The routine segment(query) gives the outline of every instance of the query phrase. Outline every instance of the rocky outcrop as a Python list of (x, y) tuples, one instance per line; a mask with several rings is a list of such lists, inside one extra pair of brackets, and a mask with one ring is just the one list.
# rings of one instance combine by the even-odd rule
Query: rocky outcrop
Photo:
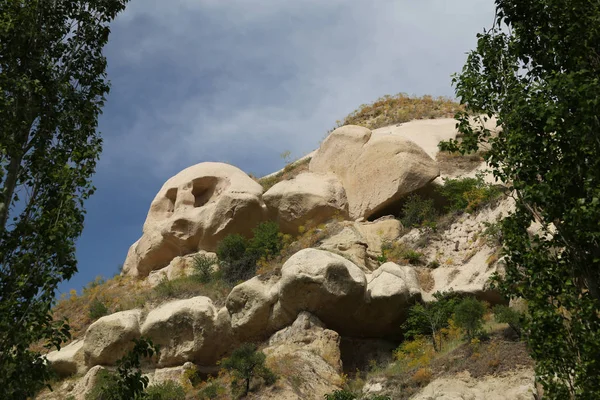
[(214, 365), (228, 349), (231, 344), (230, 322), (228, 314), (224, 311), (220, 314), (208, 297), (199, 296), (189, 299), (173, 301), (160, 306), (149, 313), (141, 327), (141, 334), (161, 346), (158, 367), (171, 367), (190, 361), (203, 365)]
[(381, 212), (410, 193), (425, 186), (437, 177), (440, 172), (435, 161), (417, 145), (399, 136), (385, 135), (371, 138), (371, 131), (360, 126), (347, 125), (333, 131), (323, 143), (311, 160), (309, 170), (314, 173), (321, 174), (332, 173), (339, 178), (346, 192), (349, 206), (349, 214), (351, 218), (368, 218)]
[(143, 228), (143, 235), (129, 250), (123, 269), (126, 274), (145, 277), (152, 271), (166, 266), (176, 257), (195, 252), (199, 250), (214, 251), (218, 243), (227, 235), (237, 233), (248, 236), (256, 225), (266, 218), (266, 208), (262, 199), (262, 187), (241, 170), (228, 164), (207, 162), (187, 168), (168, 180), (159, 191), (152, 203)]
[(196, 273), (195, 266), (197, 257), (203, 257), (212, 262), (211, 271), (214, 271), (218, 269), (218, 260), (216, 254), (212, 252), (208, 252), (201, 250), (200, 252), (182, 256), (177, 256), (170, 262), (168, 266), (161, 269), (150, 272), (145, 281), (152, 287), (154, 287), (164, 280), (172, 280), (184, 276), (188, 276)]
[(52, 368), (60, 377), (64, 377), (84, 372), (85, 370), (83, 350), (83, 340), (76, 340), (57, 351), (50, 352), (46, 357)]
[(264, 279), (259, 277), (255, 277), (247, 281), (236, 286), (229, 294), (226, 301), (226, 307), (231, 319), (231, 325), (232, 331), (236, 338), (241, 341), (250, 341), (255, 339), (264, 338), (267, 332), (271, 332), (279, 327), (287, 321), (278, 322), (273, 320), (273, 308), (278, 299), (278, 293), (277, 278)]
[(328, 326), (337, 331), (347, 331), (352, 329), (354, 313), (365, 300), (366, 288), (367, 284), (365, 274), (354, 264), (341, 256), (325, 251), (313, 249), (306, 249), (298, 252), (288, 259), (281, 269), (281, 279), (279, 283), (279, 303), (281, 307), (281, 312), (294, 318), (300, 311), (309, 311), (325, 322)]
[(372, 222), (346, 222), (346, 227), (339, 233), (324, 240), (319, 246), (320, 249), (326, 250), (341, 255), (350, 260), (361, 268), (365, 273), (369, 273), (379, 267), (378, 257), (382, 255), (382, 245), (387, 242), (391, 242), (399, 237), (402, 227), (400, 221), (394, 218), (389, 218), (385, 217)]
[(338, 179), (333, 175), (318, 175), (310, 173), (303, 173), (290, 180), (285, 180), (276, 184), (265, 193), (263, 197), (269, 212), (270, 218), (278, 222), (281, 231), (285, 233), (296, 234), (300, 226), (317, 225), (327, 221), (336, 215), (345, 219), (348, 215), (348, 205), (344, 189)]
[(142, 314), (142, 310), (127, 310), (129, 311), (118, 312), (101, 318), (96, 321), (87, 329), (83, 342), (83, 352), (86, 366), (91, 367), (97, 365), (112, 365), (132, 348), (133, 344), (132, 340), (140, 337), (140, 319)]
[(456, 375), (452, 377), (445, 377), (434, 380), (421, 390), (422, 391), (410, 399), (415, 400), (455, 400), (474, 399), (515, 400), (531, 400), (535, 392), (533, 371), (529, 369), (521, 369), (523, 370), (514, 371), (497, 376), (492, 376), (476, 379), (472, 378), (467, 371)]
[(340, 353), (340, 336), (334, 331), (327, 329), (319, 319), (307, 312), (301, 312), (292, 325), (274, 334), (268, 341), (268, 345), (263, 351), (267, 356), (266, 365), (281, 377), (274, 386), (267, 388), (259, 393), (256, 398), (265, 399), (297, 400), (313, 398), (322, 398), (326, 394), (338, 389), (342, 382), (341, 374), (342, 368)]

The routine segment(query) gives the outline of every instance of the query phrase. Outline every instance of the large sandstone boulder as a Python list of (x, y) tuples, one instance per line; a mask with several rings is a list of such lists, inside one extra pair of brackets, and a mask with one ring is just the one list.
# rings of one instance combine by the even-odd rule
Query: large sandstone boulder
[(132, 340), (140, 337), (140, 321), (142, 310), (129, 310), (102, 317), (89, 326), (86, 332), (83, 342), (83, 350), (85, 363), (88, 367), (92, 367), (96, 365), (114, 365), (116, 361), (126, 354), (133, 346)]
[(238, 285), (231, 291), (226, 300), (226, 307), (231, 319), (231, 328), (237, 340), (242, 341), (251, 341), (264, 339), (271, 332), (281, 326), (292, 321), (273, 321), (273, 308), (278, 299), (278, 291), (277, 278), (273, 277), (266, 279), (259, 277), (255, 277)]
[(281, 279), (279, 283), (279, 313), (295, 316), (301, 311), (309, 311), (325, 322), (328, 326), (337, 331), (351, 329), (354, 313), (365, 300), (365, 296), (367, 283), (365, 275), (359, 267), (343, 257), (326, 251), (314, 249), (305, 249), (298, 252), (288, 259), (281, 269)]
[(367, 336), (374, 336), (378, 337), (393, 336), (399, 333), (399, 327), (406, 319), (408, 310), (414, 303), (421, 300), (421, 290), (415, 269), (409, 266), (400, 266), (391, 262), (382, 265), (368, 277), (367, 294), (367, 301), (358, 313), (358, 322)]
[(159, 367), (177, 366), (189, 361), (205, 365), (213, 365), (228, 349), (231, 343), (230, 322), (229, 317), (225, 310), (219, 312), (208, 297), (199, 296), (190, 299), (178, 300), (164, 304), (150, 312), (147, 316), (141, 328), (141, 334), (161, 346), (160, 356), (158, 362)]
[(146, 220), (144, 224), (142, 237), (130, 247), (123, 269), (124, 273), (136, 276), (147, 276), (150, 271), (167, 266), (175, 257), (195, 252), (199, 250), (214, 251), (218, 243), (226, 236), (233, 233), (249, 236), (255, 226), (266, 218), (266, 208), (262, 199), (262, 187), (241, 170), (228, 164), (207, 162), (187, 168), (168, 180), (159, 191), (152, 203)]
[(278, 222), (282, 232), (294, 234), (298, 232), (298, 228), (309, 223), (315, 225), (325, 222), (336, 215), (346, 219), (348, 215), (348, 205), (344, 189), (335, 175), (318, 175), (310, 173), (303, 173), (290, 180), (285, 180), (276, 184), (265, 193), (263, 197), (271, 218)]
[(339, 388), (342, 383), (342, 369), (340, 351), (340, 336), (334, 331), (327, 329), (319, 319), (307, 312), (301, 312), (291, 326), (277, 332), (269, 339), (268, 346), (263, 351), (267, 356), (266, 363), (269, 368), (282, 377), (272, 387), (268, 387), (256, 394), (256, 398), (265, 399), (290, 400), (319, 399)]
[(64, 377), (84, 372), (85, 370), (83, 351), (83, 341), (79, 340), (76, 340), (57, 351), (50, 352), (46, 357), (51, 367), (60, 377)]
[(348, 125), (337, 129), (328, 136), (311, 160), (309, 170), (314, 173), (321, 174), (333, 173), (340, 179), (345, 190), (349, 206), (349, 214), (351, 218), (367, 218), (382, 212), (410, 193), (425, 186), (439, 176), (440, 172), (436, 162), (416, 144), (399, 136), (389, 135), (371, 137), (371, 131), (363, 127)]

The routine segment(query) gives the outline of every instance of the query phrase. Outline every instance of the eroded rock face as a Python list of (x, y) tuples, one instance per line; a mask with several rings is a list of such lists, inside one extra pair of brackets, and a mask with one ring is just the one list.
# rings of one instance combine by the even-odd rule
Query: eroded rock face
[(281, 279), (279, 283), (279, 301), (282, 313), (295, 316), (302, 311), (311, 312), (333, 329), (337, 331), (351, 328), (354, 313), (365, 300), (365, 296), (367, 283), (365, 275), (359, 267), (343, 257), (329, 252), (315, 249), (305, 249), (298, 252), (288, 259), (281, 269)]
[(141, 328), (141, 334), (161, 346), (160, 356), (158, 362), (158, 367), (167, 367), (181, 365), (187, 361), (191, 361), (203, 365), (213, 365), (228, 349), (231, 344), (230, 321), (226, 312), (219, 312), (208, 297), (199, 296), (190, 299), (178, 300), (166, 303), (151, 311), (147, 316)]
[(342, 218), (348, 218), (348, 205), (344, 189), (335, 175), (318, 175), (310, 173), (303, 173), (292, 179), (278, 182), (264, 194), (264, 200), (267, 206), (271, 218), (279, 223), (281, 231), (285, 233), (296, 234), (300, 226), (304, 226), (308, 223), (315, 225), (325, 222), (337, 215)]
[[(245, 341), (264, 338), (268, 333), (274, 329), (273, 327), (282, 324), (273, 322), (273, 308), (278, 298), (278, 288), (277, 283), (278, 279), (274, 277), (267, 280), (257, 277), (255, 277), (247, 281), (236, 286), (229, 294), (226, 301), (226, 308), (231, 317), (231, 325), (233, 333), (238, 340)], [(282, 323), (289, 322), (284, 320)]]
[(368, 218), (382, 211), (410, 193), (425, 186), (439, 176), (440, 172), (436, 162), (416, 144), (399, 136), (387, 135), (372, 137), (369, 129), (348, 124), (333, 131), (312, 158), (309, 168), (311, 172), (319, 174), (333, 173), (340, 179), (345, 190), (349, 206), (349, 216), (354, 219), (363, 217)]
[(216, 254), (212, 252), (207, 252), (202, 250), (197, 253), (190, 254), (183, 256), (176, 256), (169, 264), (169, 265), (161, 269), (152, 271), (145, 280), (152, 287), (156, 287), (162, 280), (172, 280), (179, 277), (192, 275), (197, 272), (195, 269), (196, 257), (203, 257), (213, 262), (211, 268), (212, 272), (218, 269), (218, 260)]
[(140, 337), (140, 326), (139, 326), (142, 310), (127, 310), (129, 311), (118, 312), (101, 318), (96, 321), (87, 329), (83, 342), (83, 351), (85, 363), (88, 367), (92, 367), (96, 365), (112, 365), (129, 351), (133, 346), (132, 340)]
[(64, 377), (84, 372), (85, 370), (83, 351), (83, 340), (76, 340), (68, 345), (63, 347), (58, 351), (53, 351), (47, 354), (47, 359), (53, 369), (60, 377)]
[(341, 375), (342, 369), (340, 354), (340, 336), (334, 331), (327, 329), (319, 319), (307, 312), (301, 312), (291, 326), (277, 332), (269, 339), (268, 347), (263, 350), (267, 357), (266, 364), (276, 373), (285, 377), (278, 380), (273, 387), (266, 388), (257, 394), (257, 398), (263, 399), (292, 400), (300, 399), (321, 398), (326, 394), (338, 389), (342, 383)]
[(227, 235), (237, 233), (248, 236), (256, 225), (266, 218), (266, 208), (262, 199), (262, 187), (241, 170), (228, 164), (207, 162), (187, 168), (168, 180), (163, 186), (153, 201), (143, 228), (143, 235), (130, 249), (123, 267), (124, 273), (132, 275), (145, 277), (153, 270), (165, 267), (176, 257), (195, 252), (199, 250), (214, 251), (218, 243)]

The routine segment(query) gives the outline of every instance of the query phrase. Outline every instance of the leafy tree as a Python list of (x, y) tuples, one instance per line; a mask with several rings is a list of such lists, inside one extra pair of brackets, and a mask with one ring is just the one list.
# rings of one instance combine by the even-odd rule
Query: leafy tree
[[(159, 348), (147, 338), (134, 339), (135, 346), (126, 355), (117, 361), (117, 375), (104, 370), (95, 386), (86, 396), (86, 400), (133, 400), (148, 398), (146, 391), (149, 381), (148, 377), (142, 375), (140, 358), (144, 357), (147, 358), (159, 353)], [(159, 398), (156, 390), (151, 390), (152, 399)], [(174, 389), (173, 393), (178, 393), (178, 389)]]
[(448, 327), (448, 322), (451, 317), (458, 302), (459, 298), (457, 294), (450, 292), (446, 293), (436, 292), (434, 295), (435, 301), (423, 304), (417, 303), (410, 308), (408, 317), (406, 321), (403, 325), (405, 337), (409, 339), (414, 338), (421, 335), (429, 337), (431, 340), (435, 351), (440, 351), (442, 347), (442, 340), (441, 329)]
[(337, 390), (329, 394), (327, 394), (323, 397), (327, 400), (356, 400), (357, 396), (353, 393), (349, 391), (345, 390)]
[(0, 3), (0, 347), (0, 383), (4, 399), (23, 399), (33, 395), (49, 378), (49, 371), (40, 352), (31, 350), (30, 343), (45, 342), (49, 348), (57, 347), (70, 337), (66, 322), (53, 323), (50, 312), (57, 284), (76, 273), (75, 242), (83, 228), (84, 212), (83, 203), (94, 191), (90, 182), (101, 147), (101, 140), (97, 131), (97, 120), (109, 89), (106, 77), (106, 60), (102, 53), (110, 32), (108, 25), (125, 6), (128, 0), (77, 0), (71, 1), (49, 0), (7, 0)]
[(262, 352), (258, 351), (255, 345), (249, 343), (245, 343), (235, 350), (233, 352), (230, 357), (225, 359), (221, 362), (221, 366), (226, 370), (230, 371), (234, 378), (232, 382), (232, 389), (234, 393), (239, 393), (242, 397), (249, 393), (251, 381), (255, 378), (260, 378), (264, 380), (266, 384), (270, 384), (274, 383), (276, 378), (273, 372), (265, 366), (265, 361), (266, 357)]
[[(529, 308), (529, 318), (524, 328), (538, 378), (549, 398), (562, 399), (574, 398), (583, 399), (600, 398), (600, 224), (600, 104), (598, 100), (600, 91), (600, 2), (594, 1), (539, 0), (496, 0), (496, 14), (492, 27), (479, 35), (476, 49), (469, 54), (462, 72), (453, 79), (457, 95), (467, 112), (457, 115), (459, 129), (464, 135), (461, 142), (451, 141), (442, 145), (445, 150), (473, 151), (483, 142), (489, 150), (485, 157), (496, 177), (509, 184), (516, 201), (515, 212), (502, 223), (502, 238), (506, 259), (506, 275), (497, 281), (502, 291), (511, 298), (525, 298)], [(495, 115), (502, 132), (494, 134), (484, 122)], [(532, 235), (527, 230), (535, 221), (540, 228)]]
[(505, 305), (496, 305), (493, 310), (496, 321), (502, 323), (507, 323), (509, 326), (515, 333), (519, 337), (521, 337), (522, 333), (523, 315), (515, 310)]
[(429, 225), (433, 225), (437, 214), (433, 199), (425, 199), (417, 195), (410, 195), (407, 199), (402, 208), (402, 216), (401, 221), (404, 227), (408, 228), (415, 227), (419, 227)]
[(469, 341), (474, 338), (481, 331), (483, 324), (483, 317), (485, 314), (485, 305), (477, 299), (468, 297), (464, 299), (458, 304), (456, 306), (454, 312), (454, 320), (457, 326), (463, 329), (465, 332)]

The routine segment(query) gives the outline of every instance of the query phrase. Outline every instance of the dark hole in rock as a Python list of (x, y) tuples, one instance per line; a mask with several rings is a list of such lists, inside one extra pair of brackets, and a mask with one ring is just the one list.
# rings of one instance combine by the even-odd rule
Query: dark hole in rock
[(167, 213), (173, 213), (174, 211), (177, 195), (178, 189), (176, 188), (172, 188), (167, 191), (167, 192), (165, 196), (167, 200), (168, 204), (167, 205)]
[(342, 336), (340, 342), (340, 350), (344, 373), (353, 374), (357, 369), (361, 371), (368, 371), (374, 365), (381, 366), (388, 365), (393, 359), (393, 352), (398, 346), (400, 342), (374, 338), (359, 338)]
[(215, 177), (203, 177), (193, 181), (192, 193), (195, 199), (194, 203), (194, 207), (201, 207), (208, 203), (213, 196), (217, 190), (217, 186), (219, 182), (219, 179)]

